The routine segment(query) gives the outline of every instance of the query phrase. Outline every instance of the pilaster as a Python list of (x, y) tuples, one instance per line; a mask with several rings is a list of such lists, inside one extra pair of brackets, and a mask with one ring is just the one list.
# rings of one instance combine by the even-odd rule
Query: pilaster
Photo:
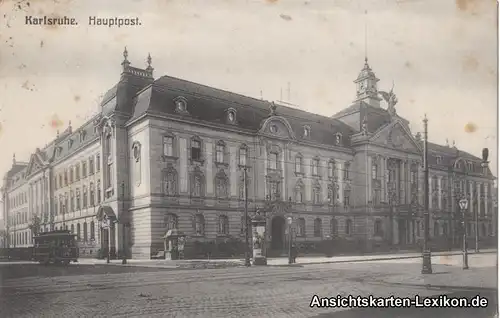
[(186, 138), (179, 138), (179, 147), (180, 169), (180, 174), (179, 178), (180, 184), (180, 190), (183, 194), (184, 193), (188, 192), (188, 173), (187, 169), (188, 165), (187, 158), (187, 142)]

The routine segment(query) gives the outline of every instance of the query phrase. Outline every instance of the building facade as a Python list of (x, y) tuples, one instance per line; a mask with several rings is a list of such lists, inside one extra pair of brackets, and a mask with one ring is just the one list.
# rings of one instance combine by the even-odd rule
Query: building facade
[[(250, 217), (258, 210), (264, 211), (267, 220), (268, 248), (279, 251), (286, 245), (287, 229), (285, 219), (292, 216), (295, 241), (317, 242), (329, 237), (361, 241), (369, 250), (375, 244), (414, 245), (423, 237), (422, 204), (423, 200), (422, 135), (411, 133), (408, 121), (396, 114), (396, 94), (379, 91), (376, 76), (366, 61), (355, 83), (356, 97), (350, 106), (330, 117), (309, 113), (280, 102), (270, 102), (252, 98), (167, 76), (154, 79), (150, 56), (146, 69), (131, 67), (125, 50), (120, 81), (106, 93), (101, 103), (101, 111), (75, 131), (71, 125), (46, 147), (34, 151), (28, 162), (13, 161), (12, 168), (5, 174), (2, 191), (10, 247), (30, 246), (33, 230), (69, 229), (77, 235), (84, 254), (90, 255), (110, 246), (113, 254), (125, 253), (134, 258), (148, 258), (163, 248), (163, 237), (167, 230), (175, 228), (186, 234), (188, 242), (206, 242), (229, 238), (244, 239), (246, 224), (243, 212), (247, 201)], [(433, 237), (451, 237), (458, 232), (458, 199), (466, 197), (470, 198), (469, 224), (475, 224), (474, 213), (478, 213), (477, 222), (481, 237), (488, 237), (497, 232), (493, 217), (493, 177), (489, 169), (481, 166), (482, 159), (450, 146), (429, 143), (431, 231)], [(101, 229), (103, 218), (112, 221), (109, 229)], [(382, 96), (390, 106), (381, 107)], [(249, 199), (245, 201), (245, 179)]]

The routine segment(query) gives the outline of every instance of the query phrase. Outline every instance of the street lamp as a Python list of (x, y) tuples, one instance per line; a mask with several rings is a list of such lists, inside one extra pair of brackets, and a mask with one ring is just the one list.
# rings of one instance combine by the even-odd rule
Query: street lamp
[(459, 201), (459, 205), (462, 212), (463, 224), (463, 269), (469, 269), (468, 264), (468, 260), (467, 241), (467, 231), (466, 214), (466, 210), (468, 206), (468, 200), (464, 198)]
[(424, 174), (424, 214), (424, 240), (422, 252), (422, 274), (432, 274), (432, 264), (431, 253), (430, 249), (428, 245), (429, 237), (429, 225), (430, 221), (429, 210), (429, 181), (428, 156), (428, 147), (427, 143), (428, 137), (428, 120), (426, 116), (425, 116), (423, 121), (424, 125), (424, 147), (423, 152)]
[(246, 268), (251, 266), (250, 259), (249, 236), (249, 230), (248, 209), (248, 193), (247, 172), (247, 168), (245, 165), (244, 170), (244, 184), (245, 206), (244, 212), (245, 226), (245, 264)]
[(291, 264), (293, 263), (292, 248), (292, 238), (293, 240), (292, 233), (292, 221), (293, 221), (292, 217), (288, 217), (287, 219), (289, 236), (289, 249), (288, 253), (289, 258), (288, 263)]

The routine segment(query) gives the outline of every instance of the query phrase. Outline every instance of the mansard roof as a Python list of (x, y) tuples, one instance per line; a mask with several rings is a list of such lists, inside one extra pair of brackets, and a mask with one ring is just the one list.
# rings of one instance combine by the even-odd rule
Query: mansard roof
[[(165, 115), (176, 115), (175, 98), (183, 97), (187, 103), (188, 119), (222, 125), (226, 125), (226, 112), (230, 107), (237, 111), (236, 121), (239, 128), (253, 132), (257, 132), (261, 127), (262, 122), (270, 116), (270, 102), (238, 94), (169, 76), (163, 76), (147, 87), (136, 96), (133, 119), (139, 117), (145, 113)], [(311, 128), (309, 141), (329, 145), (335, 145), (335, 134), (340, 133), (344, 136), (343, 140), (345, 148), (349, 146), (349, 136), (356, 132), (352, 128), (337, 119), (310, 113), (305, 111), (276, 103), (276, 114), (285, 118), (289, 122), (297, 137), (303, 135), (304, 124)]]

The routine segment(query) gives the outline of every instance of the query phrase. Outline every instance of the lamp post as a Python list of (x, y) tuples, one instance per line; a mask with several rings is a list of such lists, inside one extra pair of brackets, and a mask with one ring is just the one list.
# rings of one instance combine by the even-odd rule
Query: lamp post
[(427, 158), (428, 154), (428, 147), (427, 143), (428, 137), (428, 120), (426, 116), (425, 116), (423, 121), (424, 125), (424, 149), (423, 153), (424, 173), (424, 212), (424, 240), (422, 254), (422, 274), (432, 274), (431, 252), (428, 245), (429, 235), (429, 179), (428, 162)]
[(465, 197), (459, 201), (459, 205), (462, 212), (462, 216), (463, 222), (462, 220), (463, 228), (463, 269), (469, 269), (468, 264), (468, 254), (467, 247), (468, 249), (467, 242), (467, 225), (466, 214), (466, 210), (468, 206), (468, 201)]
[(292, 246), (292, 238), (293, 240), (292, 231), (292, 221), (293, 221), (292, 217), (288, 217), (287, 219), (289, 236), (289, 249), (288, 254), (289, 258), (288, 260), (288, 264), (292, 264), (293, 263)]
[(244, 184), (245, 206), (244, 212), (245, 226), (245, 264), (246, 268), (251, 266), (250, 260), (249, 241), (249, 230), (248, 209), (248, 193), (247, 172), (247, 168), (245, 165), (244, 170)]

